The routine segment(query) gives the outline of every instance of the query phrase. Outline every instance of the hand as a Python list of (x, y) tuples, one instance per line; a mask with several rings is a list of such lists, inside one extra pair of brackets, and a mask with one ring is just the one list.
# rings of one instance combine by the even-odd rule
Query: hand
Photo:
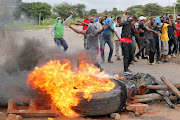
[(54, 38), (55, 43), (57, 39), (58, 38)]
[(66, 26), (69, 28), (71, 28), (71, 25), (67, 24)]
[(110, 28), (110, 24), (108, 24), (109, 29)]
[(149, 12), (149, 16), (151, 16), (151, 12)]
[(154, 32), (157, 36), (159, 33), (155, 31), (156, 32)]
[(70, 11), (73, 16), (73, 13), (70, 9)]
[(130, 12), (130, 8), (127, 8), (126, 13), (129, 13)]
[(104, 31), (107, 27), (106, 24), (105, 26), (103, 26)]
[(119, 39), (120, 42), (121, 40), (121, 38), (117, 38)]
[(80, 23), (79, 19), (77, 22)]

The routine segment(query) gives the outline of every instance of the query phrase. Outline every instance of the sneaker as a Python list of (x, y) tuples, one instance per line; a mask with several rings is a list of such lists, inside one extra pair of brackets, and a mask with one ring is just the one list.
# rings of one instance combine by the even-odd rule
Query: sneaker
[(169, 60), (171, 57), (171, 55), (168, 55)]
[(124, 76), (132, 75), (132, 72), (128, 70), (128, 71), (125, 72), (124, 70)]
[(176, 58), (176, 55), (174, 54), (172, 54), (171, 57)]
[(112, 61), (108, 61), (108, 63), (115, 63)]
[(149, 55), (148, 57), (146, 54), (145, 59), (149, 59)]
[(155, 63), (149, 63), (149, 65), (155, 65)]
[(161, 61), (157, 61), (156, 64), (161, 64), (162, 62)]
[(135, 62), (139, 62), (134, 58), (133, 61)]
[(116, 59), (119, 61), (122, 59), (118, 58)]

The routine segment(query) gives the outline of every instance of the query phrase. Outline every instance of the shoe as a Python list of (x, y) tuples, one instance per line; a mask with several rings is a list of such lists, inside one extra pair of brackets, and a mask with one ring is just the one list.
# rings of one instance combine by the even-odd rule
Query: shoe
[(146, 54), (145, 59), (149, 59), (149, 55), (148, 57)]
[(132, 71), (131, 73), (128, 69), (128, 71), (124, 71), (124, 76), (132, 75)]
[(176, 58), (176, 55), (174, 54), (172, 54), (171, 57)]
[(135, 62), (139, 62), (134, 58), (133, 61)]
[(155, 65), (155, 63), (149, 63), (149, 65)]
[(162, 62), (164, 63), (168, 63), (170, 62), (166, 60), (164, 61)]
[(101, 63), (104, 63), (106, 61), (102, 60)]
[(171, 55), (168, 55), (169, 60), (171, 57)]
[(108, 61), (108, 63), (115, 63), (112, 61)]
[(119, 61), (122, 59), (118, 58), (116, 59)]
[(139, 59), (139, 55), (137, 54), (134, 56), (138, 59)]
[(157, 61), (156, 64), (161, 64), (162, 62), (161, 61)]

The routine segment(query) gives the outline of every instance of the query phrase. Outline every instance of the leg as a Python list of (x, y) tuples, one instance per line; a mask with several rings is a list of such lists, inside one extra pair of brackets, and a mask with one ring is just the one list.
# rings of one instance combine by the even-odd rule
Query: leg
[(123, 55), (124, 59), (123, 57), (124, 68), (124, 72), (127, 72), (128, 70), (129, 56), (129, 48), (127, 43), (121, 43), (123, 52)]
[(68, 47), (68, 46), (65, 40), (63, 39), (65, 38), (60, 38), (61, 43), (64, 49), (64, 51), (67, 51)]
[(176, 50), (177, 46), (177, 41), (175, 36), (173, 36), (173, 41), (172, 41), (174, 46), (173, 49), (172, 54), (174, 54)]
[(119, 53), (120, 41), (118, 40), (115, 41), (115, 46), (117, 59), (121, 58), (120, 57)]
[(172, 53), (172, 37), (168, 37), (171, 39), (168, 41), (169, 46), (168, 50), (169, 48), (169, 50), (168, 54), (171, 55)]
[(150, 41), (147, 39), (145, 39), (145, 55), (148, 56), (149, 55), (150, 47)]
[(139, 36), (137, 35), (135, 35), (135, 39), (139, 49), (141, 48), (141, 45), (139, 40)]
[(106, 42), (106, 39), (102, 36), (100, 41), (101, 53), (101, 57), (102, 61), (105, 61), (104, 55), (104, 51)]
[(60, 38), (57, 38), (56, 43), (59, 48), (60, 48), (62, 43), (61, 42)]
[(114, 47), (112, 39), (109, 37), (107, 42), (109, 46), (110, 50), (108, 60), (108, 62), (110, 62), (113, 54)]
[(156, 50), (157, 54), (157, 60), (155, 61), (160, 61), (160, 47), (159, 40), (160, 42), (159, 37), (160, 36), (157, 36), (156, 47), (157, 52)]
[(128, 43), (129, 55), (128, 64), (128, 68), (130, 64), (133, 60), (134, 58), (134, 55), (132, 51), (132, 47), (131, 43)]
[(139, 37), (140, 47), (140, 49), (136, 55), (139, 59), (140, 54), (143, 53), (145, 46), (145, 42), (144, 37)]
[(156, 51), (155, 50), (155, 44), (153, 39), (148, 40), (150, 41), (150, 53), (149, 51), (150, 55), (149, 53), (150, 63), (154, 63), (154, 56)]
[(87, 49), (87, 36), (84, 36), (84, 49)]

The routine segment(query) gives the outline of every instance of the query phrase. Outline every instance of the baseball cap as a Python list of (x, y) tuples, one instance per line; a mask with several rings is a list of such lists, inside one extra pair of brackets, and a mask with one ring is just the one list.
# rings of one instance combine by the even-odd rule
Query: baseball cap
[(143, 16), (142, 16), (138, 19), (141, 21), (147, 18)]

